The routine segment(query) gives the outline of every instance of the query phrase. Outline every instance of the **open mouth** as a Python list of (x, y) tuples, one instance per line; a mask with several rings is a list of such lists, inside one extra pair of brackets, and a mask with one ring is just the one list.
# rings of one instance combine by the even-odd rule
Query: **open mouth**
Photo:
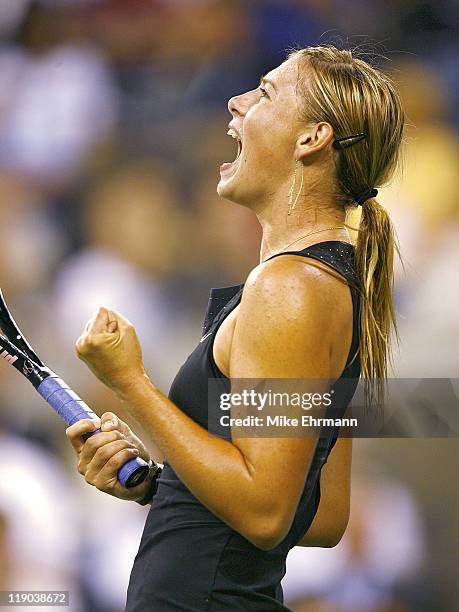
[(237, 149), (236, 158), (231, 162), (226, 162), (220, 166), (220, 170), (224, 171), (234, 167), (241, 154), (242, 150), (242, 141), (238, 133), (232, 128), (230, 128), (227, 133), (229, 135), (237, 141)]
[(238, 134), (237, 133), (233, 128), (230, 128), (227, 133), (229, 135), (234, 139), (237, 141), (237, 154), (235, 159), (232, 163), (238, 159), (241, 153), (242, 149), (242, 141)]

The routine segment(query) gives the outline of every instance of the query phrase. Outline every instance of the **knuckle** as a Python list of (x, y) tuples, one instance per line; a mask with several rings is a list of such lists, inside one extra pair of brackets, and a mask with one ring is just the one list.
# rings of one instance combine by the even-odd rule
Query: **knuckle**
[(94, 350), (97, 346), (97, 339), (94, 334), (89, 332), (84, 334), (78, 342), (77, 345), (77, 349), (83, 354), (87, 354)]
[(93, 336), (88, 334), (84, 342), (83, 347), (84, 347), (86, 351), (88, 351), (92, 350), (95, 346), (95, 341)]
[(100, 458), (106, 461), (109, 461), (114, 454), (121, 449), (120, 448), (120, 447), (124, 447), (124, 445), (123, 441), (115, 441), (115, 443), (114, 444), (105, 446), (101, 448), (98, 454)]
[(122, 434), (116, 430), (108, 432), (99, 432), (95, 435), (88, 438), (85, 443), (85, 448), (86, 452), (90, 455), (94, 455), (101, 449), (108, 444), (117, 440), (121, 438)]
[(101, 447), (99, 447), (94, 456), (96, 458), (103, 461), (109, 458), (110, 454), (110, 449), (109, 449), (105, 446)]
[(78, 421), (78, 423), (81, 427), (88, 428), (92, 427), (95, 421), (89, 418), (85, 418)]
[(86, 482), (87, 483), (91, 485), (95, 487), (94, 482), (91, 476), (87, 474), (86, 473), (84, 477)]
[(103, 433), (107, 442), (113, 442), (115, 441), (124, 439), (124, 434), (123, 436), (122, 432), (117, 429), (114, 429)]
[(107, 463), (108, 467), (115, 470), (116, 468), (117, 470), (120, 464), (120, 458), (117, 453), (117, 455), (113, 455), (108, 461)]
[(109, 443), (102, 445), (104, 446), (99, 447), (94, 456), (99, 460), (104, 462), (108, 462), (115, 453), (124, 448), (130, 443), (126, 442), (128, 441), (116, 439), (110, 445)]
[(108, 492), (109, 490), (109, 489), (104, 482), (100, 482), (99, 479), (95, 478), (92, 484), (100, 491), (103, 492)]
[(86, 441), (85, 446), (85, 450), (88, 455), (92, 457), (98, 450), (100, 448), (105, 445), (106, 442), (102, 439), (97, 440), (97, 434), (96, 436), (92, 436)]
[(96, 452), (96, 451), (99, 446), (99, 441), (96, 436), (91, 436), (86, 440), (85, 444), (85, 448), (88, 452), (92, 453)]
[(86, 356), (87, 352), (87, 350), (86, 346), (82, 343), (76, 345), (76, 352), (79, 357), (83, 357)]
[(77, 339), (76, 344), (77, 349), (83, 349), (85, 345), (87, 337), (86, 333), (84, 333)]

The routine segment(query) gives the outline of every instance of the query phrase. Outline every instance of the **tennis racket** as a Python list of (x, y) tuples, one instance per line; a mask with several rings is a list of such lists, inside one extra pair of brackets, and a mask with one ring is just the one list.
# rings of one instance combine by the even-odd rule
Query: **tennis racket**
[[(70, 425), (82, 419), (97, 419), (98, 417), (74, 391), (56, 374), (43, 363), (24, 337), (11, 315), (0, 289), (0, 357), (23, 374), (53, 409)], [(149, 465), (138, 457), (125, 463), (119, 470), (117, 475), (120, 483), (125, 487), (130, 488), (138, 485), (145, 479), (149, 472)], [(93, 432), (82, 435), (84, 440), (102, 431), (98, 429)]]

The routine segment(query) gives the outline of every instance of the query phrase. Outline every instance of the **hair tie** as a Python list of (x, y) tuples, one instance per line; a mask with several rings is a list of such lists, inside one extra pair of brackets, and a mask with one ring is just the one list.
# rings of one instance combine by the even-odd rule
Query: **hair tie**
[(371, 198), (375, 198), (378, 194), (378, 190), (375, 188), (370, 188), (372, 189), (368, 189), (357, 196), (354, 199), (358, 205), (362, 206), (367, 200)]

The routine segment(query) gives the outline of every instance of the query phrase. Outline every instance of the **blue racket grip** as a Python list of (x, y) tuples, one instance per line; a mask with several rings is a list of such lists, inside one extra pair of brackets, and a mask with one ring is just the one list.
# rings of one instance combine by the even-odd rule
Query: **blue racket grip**
[[(55, 375), (50, 375), (41, 382), (37, 389), (38, 392), (53, 409), (66, 421), (68, 425), (72, 425), (76, 422), (83, 419), (98, 419), (98, 417), (76, 393), (62, 379)], [(118, 479), (122, 485), (128, 488), (134, 487), (142, 482), (149, 473), (149, 465), (143, 460), (139, 458), (134, 458), (125, 463), (118, 471)], [(83, 435), (84, 440), (100, 432), (102, 430), (98, 429)]]

